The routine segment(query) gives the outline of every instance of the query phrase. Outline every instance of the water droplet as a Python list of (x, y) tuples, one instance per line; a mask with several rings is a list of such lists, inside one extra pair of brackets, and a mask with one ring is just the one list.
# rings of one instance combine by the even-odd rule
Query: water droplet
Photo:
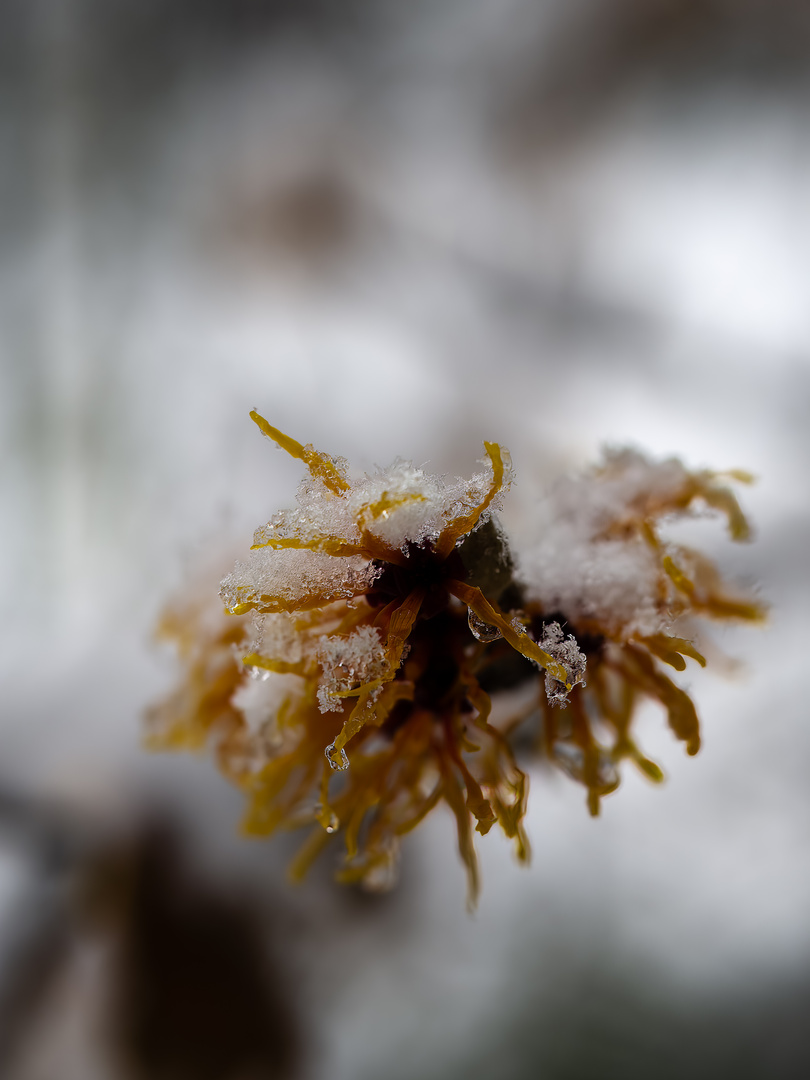
[(502, 636), (500, 629), (485, 622), (470, 608), (468, 611), (468, 624), (471, 631), (477, 640), (484, 642), (491, 642), (496, 640)]
[(332, 769), (336, 771), (343, 771), (349, 768), (349, 761), (346, 751), (342, 748), (338, 750), (334, 742), (325, 748), (325, 755)]
[(340, 820), (334, 811), (328, 806), (325, 810), (322, 803), (318, 803), (315, 808), (317, 819), (329, 835), (333, 834), (340, 828)]

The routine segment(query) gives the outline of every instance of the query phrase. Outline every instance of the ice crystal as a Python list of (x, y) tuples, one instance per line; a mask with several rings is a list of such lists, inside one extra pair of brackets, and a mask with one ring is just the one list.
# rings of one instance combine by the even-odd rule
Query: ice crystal
[[(567, 670), (575, 676), (574, 683), (583, 683), (586, 669), (586, 657), (580, 650), (574, 636), (570, 635), (566, 638), (558, 622), (552, 622), (543, 627), (543, 633), (540, 643), (542, 648)], [(545, 689), (548, 702), (555, 705), (565, 706), (568, 699), (568, 688), (546, 672), (545, 681)]]
[(343, 710), (344, 700), (340, 695), (347, 693), (356, 685), (379, 681), (378, 694), (381, 689), (387, 666), (387, 655), (379, 629), (365, 624), (347, 636), (323, 635), (318, 643), (317, 658), (323, 669), (317, 696), (322, 712)]

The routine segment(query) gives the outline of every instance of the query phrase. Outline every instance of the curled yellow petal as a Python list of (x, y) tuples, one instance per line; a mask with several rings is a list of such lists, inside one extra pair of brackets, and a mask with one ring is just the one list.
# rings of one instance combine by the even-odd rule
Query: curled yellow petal
[(343, 494), (350, 489), (350, 484), (333, 460), (327, 455), (314, 450), (311, 446), (304, 446), (271, 425), (255, 410), (251, 410), (250, 416), (263, 433), (293, 457), (304, 461), (314, 479), (319, 479), (334, 493), (338, 495)]
[(536, 663), (570, 691), (572, 685), (569, 674), (566, 669), (535, 643), (525, 631), (519, 632), (505, 616), (491, 602), (486, 599), (478, 588), (453, 580), (448, 585), (449, 591), (464, 603), (485, 623), (497, 627), (506, 641), (517, 651)]
[(508, 461), (508, 454), (496, 443), (485, 442), (484, 446), (491, 463), (493, 471), (493, 478), (488, 492), (484, 499), (467, 514), (456, 517), (445, 526), (435, 545), (436, 552), (441, 557), (446, 557), (453, 549), (458, 540), (472, 531), (483, 513), (489, 506), (503, 484), (505, 472), (505, 465)]
[(705, 658), (695, 647), (692, 643), (685, 639), (663, 634), (657, 634), (644, 637), (639, 639), (661, 660), (678, 670), (684, 670), (686, 666), (683, 656), (687, 656), (697, 661), (703, 667), (707, 666)]

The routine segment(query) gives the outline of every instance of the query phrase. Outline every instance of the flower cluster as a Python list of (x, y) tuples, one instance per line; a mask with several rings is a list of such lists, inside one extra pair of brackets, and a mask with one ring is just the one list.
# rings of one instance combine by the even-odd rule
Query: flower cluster
[[(514, 842), (519, 859), (529, 857), (524, 827), (528, 779), (516, 762), (508, 734), (527, 712), (495, 726), (490, 717), (493, 694), (524, 683), (537, 685), (530, 712), (540, 722), (538, 743), (552, 760), (586, 785), (591, 812), (619, 783), (618, 764), (628, 757), (655, 780), (662, 774), (639, 750), (629, 731), (634, 708), (642, 695), (659, 699), (690, 754), (699, 747), (698, 721), (690, 698), (661, 671), (661, 662), (682, 670), (685, 656), (704, 662), (694, 643), (696, 615), (757, 619), (763, 613), (751, 599), (729, 594), (712, 565), (696, 552), (663, 544), (656, 526), (663, 516), (705, 506), (725, 512), (735, 539), (748, 532), (736, 500), (714, 473), (689, 473), (675, 460), (656, 465), (634, 452), (611, 453), (601, 468), (561, 487), (538, 511), (536, 541), (525, 546), (517, 568), (496, 514), (512, 479), (508, 453), (488, 442), (483, 469), (468, 480), (447, 481), (401, 461), (371, 475), (352, 479), (346, 462), (297, 443), (253, 412), (251, 416), (263, 433), (308, 467), (294, 509), (279, 513), (256, 531), (250, 555), (221, 584), (225, 612), (194, 601), (178, 607), (164, 619), (163, 632), (177, 640), (187, 669), (182, 685), (148, 720), (148, 741), (159, 748), (213, 746), (221, 769), (247, 793), (246, 831), (263, 836), (281, 827), (313, 826), (291, 870), (297, 878), (336, 836), (344, 843), (339, 879), (384, 889), (394, 880), (400, 839), (442, 801), (454, 815), (472, 901), (479, 886), (473, 835), (498, 825)], [(612, 735), (600, 744), (596, 728)]]
[[(752, 481), (750, 475), (736, 470), (721, 475), (707, 470), (691, 473), (675, 458), (656, 463), (634, 450), (607, 451), (602, 464), (577, 478), (564, 481), (537, 510), (530, 531), (541, 539), (526, 546), (520, 565), (523, 601), (534, 629), (551, 619), (558, 619), (573, 632), (587, 658), (587, 679), (572, 689), (564, 709), (554, 710), (550, 695), (540, 702), (543, 714), (542, 739), (547, 754), (587, 787), (590, 812), (597, 815), (600, 798), (618, 787), (620, 760), (630, 758), (652, 781), (662, 780), (661, 769), (641, 753), (629, 730), (639, 698), (653, 698), (665, 708), (670, 728), (693, 756), (700, 748), (699, 722), (692, 699), (662, 671), (662, 663), (682, 672), (688, 657), (704, 667), (706, 660), (697, 647), (703, 634), (701, 619), (761, 621), (765, 610), (755, 599), (723, 582), (714, 564), (697, 550), (661, 539), (660, 522), (673, 517), (714, 511), (725, 515), (732, 540), (748, 540), (749, 527), (735, 497), (723, 480)], [(595, 737), (598, 728), (610, 735), (606, 744)]]

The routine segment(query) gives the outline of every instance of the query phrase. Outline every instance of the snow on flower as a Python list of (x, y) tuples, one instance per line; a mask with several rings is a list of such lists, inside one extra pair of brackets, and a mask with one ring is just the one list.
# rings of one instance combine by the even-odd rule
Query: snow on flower
[[(587, 787), (590, 812), (598, 813), (599, 799), (619, 786), (619, 761), (629, 757), (651, 780), (662, 780), (662, 770), (643, 755), (629, 732), (634, 710), (641, 698), (652, 698), (665, 707), (670, 727), (692, 755), (700, 748), (699, 720), (692, 700), (662, 671), (661, 664), (684, 671), (687, 657), (705, 667), (705, 660), (698, 648), (706, 619), (762, 621), (765, 611), (755, 599), (723, 582), (714, 564), (698, 551), (662, 540), (661, 522), (695, 513), (718, 512), (725, 516), (732, 540), (748, 540), (749, 525), (725, 479), (749, 482), (751, 477), (737, 470), (722, 475), (708, 470), (690, 472), (675, 458), (656, 463), (636, 450), (607, 450), (602, 464), (575, 478), (565, 479), (537, 508), (530, 531), (535, 541), (522, 552), (519, 570), (524, 605), (537, 632), (545, 623), (557, 621), (575, 636), (587, 658), (587, 680), (574, 688), (562, 710), (551, 710), (548, 699), (541, 703), (543, 714), (542, 737), (546, 752)], [(598, 724), (612, 733), (610, 745), (601, 744), (594, 733)], [(543, 641), (545, 649), (556, 656), (553, 643)]]
[[(689, 473), (677, 460), (656, 464), (632, 451), (611, 452), (598, 470), (563, 484), (540, 508), (517, 570), (497, 514), (512, 477), (508, 453), (486, 442), (483, 468), (469, 479), (446, 480), (400, 460), (371, 475), (351, 477), (347, 463), (290, 439), (253, 412), (260, 431), (308, 467), (294, 506), (255, 530), (253, 548), (220, 585), (225, 614), (194, 599), (168, 614), (161, 629), (179, 643), (187, 674), (173, 697), (150, 712), (147, 735), (155, 748), (212, 746), (222, 770), (247, 793), (246, 831), (257, 836), (309, 824), (312, 829), (291, 870), (299, 878), (326, 845), (343, 840), (339, 879), (379, 889), (393, 883), (401, 838), (442, 802), (454, 815), (472, 903), (479, 887), (473, 833), (485, 834), (496, 824), (513, 840), (520, 860), (529, 856), (523, 825), (529, 781), (514, 756), (508, 733), (523, 719), (541, 719), (537, 745), (560, 767), (586, 785), (591, 812), (618, 785), (620, 761), (629, 756), (653, 780), (662, 774), (638, 749), (629, 731), (635, 705), (643, 695), (658, 699), (690, 754), (700, 745), (693, 702), (660, 670), (661, 662), (682, 669), (688, 656), (702, 663), (689, 618), (760, 618), (761, 608), (723, 586), (713, 565), (696, 552), (665, 545), (658, 534), (659, 519), (703, 505), (724, 512), (734, 538), (744, 538), (748, 528), (732, 493), (711, 472)], [(489, 721), (493, 695), (524, 683), (537, 684), (532, 706), (498, 727)], [(594, 735), (595, 719), (613, 734), (605, 746)]]

